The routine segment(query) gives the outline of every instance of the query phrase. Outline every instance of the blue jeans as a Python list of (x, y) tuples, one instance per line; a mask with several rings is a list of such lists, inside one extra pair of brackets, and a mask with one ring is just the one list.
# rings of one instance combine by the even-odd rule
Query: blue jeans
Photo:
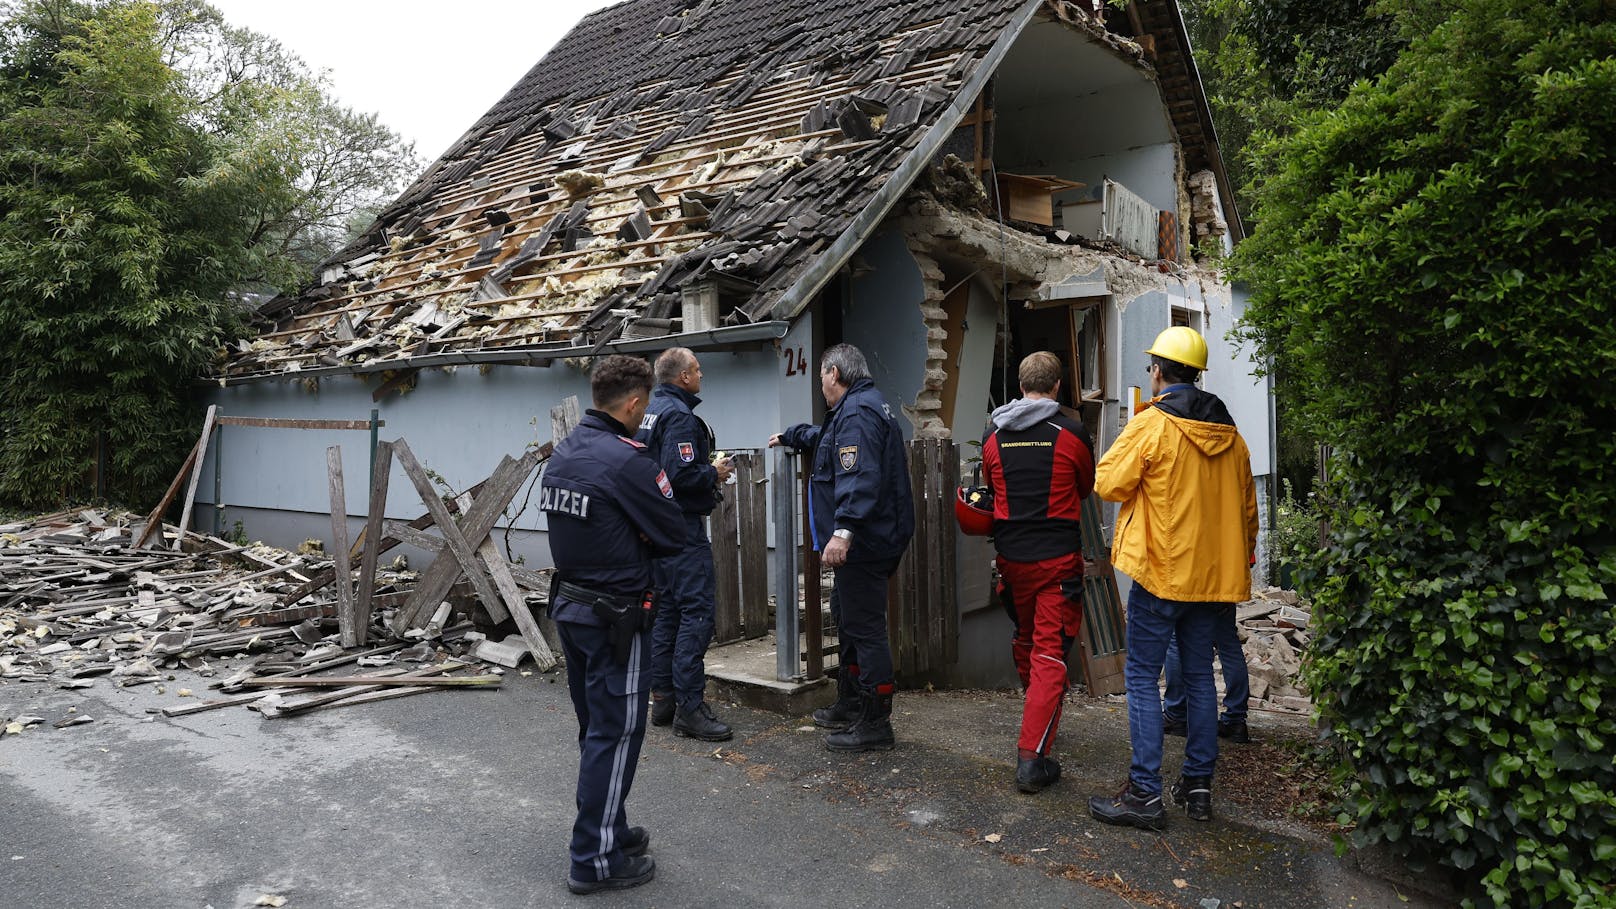
[(679, 710), (694, 711), (703, 702), (706, 680), (704, 658), (713, 635), (715, 623), (715, 572), (712, 549), (700, 514), (685, 513), (685, 548), (676, 555), (655, 560), (653, 568), (658, 600), (650, 647), (650, 690), (659, 694), (674, 693)]
[(1163, 742), (1161, 696), (1158, 683), (1172, 638), (1178, 637), (1187, 702), (1187, 733), (1182, 773), (1186, 776), (1212, 776), (1218, 753), (1216, 696), (1212, 673), (1212, 638), (1218, 604), (1181, 602), (1161, 599), (1134, 582), (1128, 599), (1127, 650), (1125, 676), (1132, 756), (1129, 778), (1136, 790), (1152, 795), (1162, 792), (1161, 769)]
[[(1213, 648), (1225, 681), (1224, 711), (1219, 724), (1246, 720), (1249, 697), (1249, 675), (1237, 629), (1235, 608), (1231, 603), (1218, 608), (1213, 633)], [(1185, 695), (1176, 635), (1168, 648), (1165, 661), (1166, 689), (1162, 710), (1165, 721), (1182, 721), (1185, 715)]]

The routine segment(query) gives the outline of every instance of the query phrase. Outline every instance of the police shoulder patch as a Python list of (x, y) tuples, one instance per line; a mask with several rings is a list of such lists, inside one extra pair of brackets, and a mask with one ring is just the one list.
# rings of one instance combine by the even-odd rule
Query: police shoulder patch
[(659, 470), (656, 481), (659, 489), (665, 498), (673, 498), (673, 489), (665, 471)]
[(621, 441), (637, 449), (642, 449), (646, 448), (645, 444), (639, 442), (632, 438), (624, 436), (617, 436)]
[(845, 446), (838, 449), (840, 463), (843, 470), (850, 471), (856, 467), (858, 456), (858, 446)]
[(689, 463), (695, 460), (695, 452), (693, 443), (689, 442), (679, 442), (677, 448), (680, 459), (684, 462)]

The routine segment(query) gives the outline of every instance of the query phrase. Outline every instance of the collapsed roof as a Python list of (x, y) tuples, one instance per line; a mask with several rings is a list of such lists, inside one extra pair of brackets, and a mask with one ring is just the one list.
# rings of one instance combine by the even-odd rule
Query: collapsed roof
[[(1139, 44), (1108, 32), (1091, 11), (1057, 0), (628, 0), (586, 17), (354, 242), (323, 269), (316, 286), (262, 307), (267, 329), (233, 349), (219, 367), (225, 384), (275, 376), (377, 371), (453, 363), (534, 363), (701, 328), (710, 343), (778, 337), (932, 162), (1022, 30), (1038, 15), (1058, 16), (1148, 68)], [(1221, 166), (1174, 0), (1137, 0), (1122, 26), (1154, 45), (1171, 116), (1190, 166)], [(682, 324), (681, 297), (697, 287), (709, 296), (713, 325)]]

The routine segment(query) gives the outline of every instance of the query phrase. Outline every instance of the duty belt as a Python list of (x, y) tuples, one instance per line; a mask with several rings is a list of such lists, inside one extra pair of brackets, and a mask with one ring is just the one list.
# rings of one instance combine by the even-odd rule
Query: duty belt
[(568, 582), (562, 581), (556, 585), (552, 599), (566, 599), (589, 607), (602, 606), (615, 610), (630, 609), (640, 606), (640, 598), (636, 596), (613, 595), (597, 591)]

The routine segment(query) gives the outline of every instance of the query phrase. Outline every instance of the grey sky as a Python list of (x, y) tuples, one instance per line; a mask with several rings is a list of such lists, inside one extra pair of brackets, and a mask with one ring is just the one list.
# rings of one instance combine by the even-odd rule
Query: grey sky
[(426, 162), (437, 158), (587, 13), (612, 4), (615, 0), (482, 0), (457, 3), (430, 3), (371, 0), (210, 0), (230, 23), (272, 36), (314, 68), (327, 70), (336, 97), (355, 110), (377, 113), (383, 123), (415, 143), (417, 152)]

